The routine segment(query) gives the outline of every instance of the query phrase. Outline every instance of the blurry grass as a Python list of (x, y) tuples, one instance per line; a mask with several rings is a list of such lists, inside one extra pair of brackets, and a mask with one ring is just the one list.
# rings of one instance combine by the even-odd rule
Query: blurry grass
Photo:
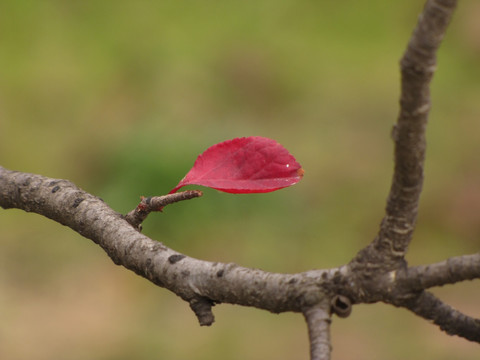
[[(119, 212), (125, 213), (137, 205), (140, 195), (160, 195), (170, 190), (187, 172), (198, 154), (214, 143), (238, 136), (257, 135), (272, 137), (287, 147), (307, 171), (303, 181), (294, 187), (270, 194), (246, 196), (226, 194), (207, 189), (203, 198), (168, 206), (163, 214), (152, 214), (145, 223), (144, 233), (177, 250), (202, 259), (229, 262), (283, 273), (342, 265), (374, 237), (382, 216), (392, 170), (392, 146), (389, 135), (398, 111), (399, 80), (398, 63), (422, 5), (415, 1), (387, 3), (377, 0), (367, 2), (259, 1), (255, 2), (129, 1), (36, 2), (7, 0), (0, 4), (0, 164), (10, 168), (73, 180), (79, 186), (99, 196)], [(187, 359), (286, 359), (307, 357), (307, 337), (301, 316), (290, 314), (275, 315), (223, 304), (214, 309), (218, 320), (211, 328), (200, 328), (186, 305), (173, 295), (112, 264), (101, 249), (65, 228), (34, 215), (12, 210), (0, 212), (0, 359), (91, 359)], [(417, 229), (408, 260), (417, 265), (479, 250), (480, 172), (478, 164), (480, 123), (479, 84), (480, 35), (476, 32), (480, 9), (473, 1), (463, 1), (439, 53), (439, 68), (432, 85), (433, 106), (429, 127), (425, 186)], [(443, 334), (435, 327), (403, 311), (379, 304), (356, 307), (351, 318), (333, 321), (334, 359), (479, 358), (478, 346)], [(439, 289), (438, 294), (455, 306), (479, 318), (476, 300), (479, 296), (478, 281)]]

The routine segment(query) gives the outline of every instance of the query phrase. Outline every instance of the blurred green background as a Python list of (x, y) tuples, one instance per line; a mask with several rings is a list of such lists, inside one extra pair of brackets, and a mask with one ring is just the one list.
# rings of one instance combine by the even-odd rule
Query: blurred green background
[[(137, 205), (140, 196), (162, 195), (170, 190), (188, 171), (197, 155), (214, 143), (239, 136), (258, 135), (276, 139), (294, 154), (307, 173), (300, 184), (278, 192), (258, 195), (232, 195), (205, 189), (203, 198), (168, 206), (163, 214), (152, 214), (143, 225), (145, 234), (191, 256), (212, 261), (233, 262), (274, 272), (293, 272), (343, 265), (375, 236), (382, 215), (392, 172), (392, 143), (389, 136), (398, 111), (400, 59), (422, 6), (419, 1), (326, 1), (290, 0), (228, 1), (49, 1), (5, 0), (0, 3), (0, 164), (7, 168), (72, 180), (80, 187), (99, 196), (119, 212), (126, 213)], [(14, 359), (306, 359), (308, 355), (307, 335), (303, 319), (299, 314), (273, 314), (226, 304), (215, 307), (216, 324), (202, 329), (186, 303), (112, 262), (98, 246), (48, 219), (16, 210), (0, 210), (0, 359)], [(430, 116), (425, 188), (421, 204), (418, 227), (408, 257), (411, 264), (429, 263), (480, 249), (480, 5), (476, 0), (462, 1), (440, 51), (438, 70), (432, 85), (433, 108)], [(334, 319), (332, 330), (334, 359), (479, 359), (480, 346), (449, 335), (404, 310), (379, 304), (356, 306), (349, 319)], [(470, 315), (480, 317), (480, 288), (477, 280), (433, 290), (443, 299)]]

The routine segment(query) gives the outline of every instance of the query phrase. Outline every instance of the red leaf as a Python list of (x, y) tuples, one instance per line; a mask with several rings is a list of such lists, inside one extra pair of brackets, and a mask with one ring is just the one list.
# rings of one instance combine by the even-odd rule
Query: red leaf
[(229, 193), (262, 193), (274, 191), (295, 184), (301, 180), (304, 172), (301, 166), (285, 148), (274, 140), (262, 137), (244, 137), (230, 140), (214, 145), (209, 148), (197, 158), (193, 167), (170, 193), (174, 193), (183, 186), (192, 184), (205, 186)]

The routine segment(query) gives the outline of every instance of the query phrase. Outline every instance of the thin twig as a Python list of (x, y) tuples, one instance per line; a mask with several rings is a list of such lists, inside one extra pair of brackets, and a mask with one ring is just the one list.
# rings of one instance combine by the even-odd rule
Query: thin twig
[(136, 208), (131, 211), (125, 216), (125, 220), (131, 224), (135, 229), (141, 230), (141, 226), (142, 222), (146, 219), (150, 212), (161, 211), (167, 205), (177, 202), (191, 199), (202, 196), (204, 194), (198, 190), (190, 190), (161, 196), (147, 197), (141, 197), (141, 201)]

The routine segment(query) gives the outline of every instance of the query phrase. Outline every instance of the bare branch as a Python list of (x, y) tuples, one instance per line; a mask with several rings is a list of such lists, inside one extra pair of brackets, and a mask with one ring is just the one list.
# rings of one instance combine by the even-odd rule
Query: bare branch
[(418, 204), (423, 182), (423, 169), (426, 143), (425, 138), (425, 130), (431, 104), (429, 85), (436, 67), (436, 53), (446, 30), (457, 2), (456, 0), (429, 0), (426, 4), (424, 10), (419, 19), (406, 51), (401, 61), (401, 73), (402, 77), (401, 86), (400, 112), (392, 134), (395, 145), (395, 168), (391, 187), (387, 202), (386, 211), (379, 233), (374, 242), (374, 247), (385, 254), (393, 264), (398, 261), (403, 259), (414, 230), (418, 209)]
[(471, 280), (480, 278), (480, 253), (454, 257), (438, 263), (413, 267), (409, 267), (405, 273), (397, 279), (403, 286), (411, 291), (417, 291), (437, 286), (442, 286), (448, 284), (452, 284), (466, 280)]
[(311, 360), (329, 360), (331, 352), (330, 329), (331, 318), (329, 312), (329, 303), (324, 303), (306, 309), (303, 313), (307, 323), (309, 336), (310, 348), (310, 356)]
[(141, 230), (141, 226), (142, 222), (146, 219), (150, 212), (158, 211), (162, 211), (163, 208), (168, 205), (177, 202), (191, 199), (202, 196), (204, 194), (198, 190), (191, 190), (177, 193), (170, 194), (162, 196), (146, 197), (141, 197), (141, 201), (136, 208), (131, 211), (125, 216), (125, 220), (138, 230)]
[[(405, 283), (412, 280), (392, 277), (382, 272), (375, 272), (378, 268), (371, 265), (358, 269), (353, 265), (323, 270), (313, 270), (296, 274), (281, 274), (246, 268), (233, 264), (216, 263), (194, 259), (179, 253), (139, 233), (122, 216), (111, 209), (100, 199), (87, 193), (68, 181), (48, 178), (43, 176), (12, 171), (0, 167), (0, 206), (4, 208), (17, 208), (40, 214), (69, 227), (100, 245), (115, 263), (133, 271), (156, 284), (173, 292), (189, 303), (202, 325), (210, 325), (214, 320), (211, 308), (214, 304), (227, 303), (255, 307), (277, 313), (286, 311), (301, 312), (305, 314), (313, 339), (324, 339), (326, 307), (320, 305), (334, 300), (334, 310), (341, 316), (349, 316), (351, 298), (355, 303), (383, 301), (399, 306), (404, 306), (430, 320), (428, 307), (417, 305), (409, 299), (416, 298), (415, 291), (406, 287)], [(478, 340), (470, 335), (477, 325), (476, 320), (454, 314), (449, 317), (461, 322), (460, 330), (456, 331), (454, 320), (448, 320), (444, 327), (451, 332), (474, 341)], [(314, 340), (312, 352), (325, 354), (323, 341)], [(471, 255), (468, 267), (474, 272), (477, 255)], [(450, 260), (450, 265), (434, 264), (432, 268), (453, 267), (458, 259)], [(435, 319), (437, 324), (442, 324), (442, 318)], [(358, 271), (362, 271), (364, 275), (359, 276)], [(426, 280), (433, 283), (438, 280)]]
[(394, 305), (405, 307), (417, 315), (431, 321), (438, 326), (449, 335), (456, 335), (462, 337), (471, 341), (480, 342), (480, 319), (476, 319), (468, 316), (454, 309), (446, 304), (429, 292), (423, 291), (416, 296), (404, 301), (400, 302)]
[(202, 325), (210, 325), (213, 321), (210, 307), (215, 303), (229, 303), (255, 307), (277, 313), (287, 311), (301, 312), (305, 307), (313, 305), (323, 300), (326, 296), (322, 290), (323, 285), (327, 287), (333, 277), (342, 277), (345, 271), (340, 268), (325, 270), (317, 270), (296, 274), (281, 274), (246, 268), (235, 265), (198, 260), (179, 253), (139, 233), (121, 215), (110, 208), (100, 199), (80, 189), (67, 180), (53, 179), (38, 175), (11, 171), (0, 166), (0, 206), (4, 208), (17, 208), (40, 214), (69, 227), (100, 245), (117, 265), (121, 265), (160, 286), (170, 290), (189, 303)]

